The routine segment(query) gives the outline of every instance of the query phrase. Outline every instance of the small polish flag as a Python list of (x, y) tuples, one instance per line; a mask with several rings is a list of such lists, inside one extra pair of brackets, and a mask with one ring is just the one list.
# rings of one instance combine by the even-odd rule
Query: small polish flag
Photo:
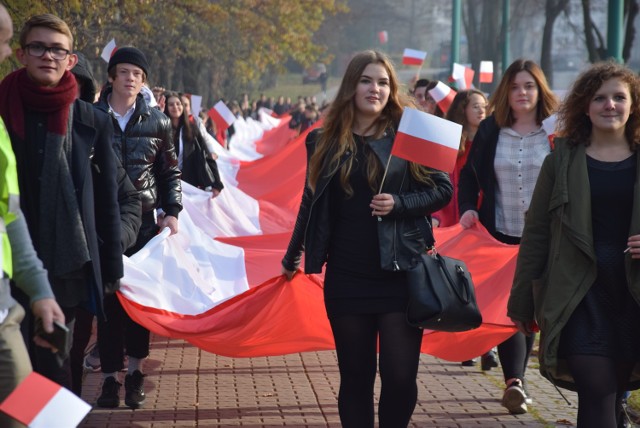
[(387, 44), (388, 40), (388, 33), (385, 29), (385, 31), (382, 31), (378, 32), (378, 38), (381, 45), (383, 45)]
[(104, 48), (101, 54), (101, 58), (106, 62), (108, 63), (111, 57), (117, 49), (115, 39), (111, 39), (111, 40)]
[(445, 84), (440, 81), (438, 81), (437, 85), (433, 89), (429, 90), (429, 94), (433, 97), (437, 104), (440, 108), (445, 114), (447, 112), (457, 92)]
[(453, 63), (453, 67), (452, 76), (457, 85), (458, 90), (467, 90), (472, 88), (472, 83), (475, 72), (470, 68), (458, 63)]
[(398, 157), (429, 167), (446, 172), (452, 172), (455, 166), (461, 138), (462, 126), (456, 123), (408, 107), (404, 110), (393, 145), (391, 154)]
[(66, 427), (77, 427), (91, 409), (90, 405), (79, 398), (75, 394), (37, 373), (33, 371), (0, 405), (0, 410), (31, 428), (44, 428), (53, 426)]
[(221, 99), (220, 101), (211, 108), (208, 112), (209, 117), (214, 121), (219, 132), (225, 130), (231, 126), (236, 119), (234, 115), (231, 111)]
[(557, 114), (554, 113), (542, 121), (542, 128), (546, 133), (548, 137), (551, 149), (553, 150), (555, 145), (554, 140), (555, 140), (557, 125)]
[(491, 61), (481, 61), (480, 64), (480, 73), (479, 82), (482, 83), (491, 83), (493, 80), (493, 62)]
[(402, 64), (411, 65), (416, 65), (421, 66), (426, 58), (428, 52), (405, 48), (402, 60)]
[(197, 95), (192, 95), (190, 96), (191, 102), (191, 112), (193, 116), (198, 116), (202, 108), (202, 98), (204, 97)]

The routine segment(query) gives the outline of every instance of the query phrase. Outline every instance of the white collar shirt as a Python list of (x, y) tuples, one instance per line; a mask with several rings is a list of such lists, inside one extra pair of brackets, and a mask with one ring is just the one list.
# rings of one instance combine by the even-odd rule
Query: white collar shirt
[(511, 128), (501, 128), (499, 135), (494, 162), (494, 166), (496, 178), (495, 206), (496, 229), (499, 233), (515, 237), (521, 237), (524, 227), (525, 217), (542, 164), (545, 158), (550, 152), (550, 144), (546, 133), (541, 126), (539, 129), (523, 136), (518, 133)]
[(117, 121), (123, 133), (126, 127), (126, 126), (133, 115), (136, 107), (136, 101), (135, 103), (126, 111), (124, 115), (121, 115), (115, 111), (109, 103), (109, 111)]

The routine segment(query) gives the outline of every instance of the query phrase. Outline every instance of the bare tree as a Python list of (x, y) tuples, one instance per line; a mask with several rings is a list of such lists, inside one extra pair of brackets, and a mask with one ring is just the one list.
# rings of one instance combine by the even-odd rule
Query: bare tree
[[(608, 48), (601, 30), (596, 25), (591, 16), (592, 4), (591, 0), (582, 0), (585, 40), (590, 62), (596, 62), (606, 59), (608, 55)], [(630, 57), (635, 35), (635, 19), (639, 12), (639, 0), (625, 0), (624, 5), (624, 20), (625, 24), (624, 33), (623, 51), (622, 54), (624, 63), (628, 61)]]
[(553, 27), (558, 16), (567, 9), (570, 0), (546, 0), (545, 9), (545, 22), (543, 31), (540, 64), (546, 75), (550, 85), (553, 85), (553, 68), (551, 55), (553, 38)]

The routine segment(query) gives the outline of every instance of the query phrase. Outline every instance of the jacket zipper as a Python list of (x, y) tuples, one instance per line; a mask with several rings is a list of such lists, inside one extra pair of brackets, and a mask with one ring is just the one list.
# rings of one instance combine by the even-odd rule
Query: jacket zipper
[[(396, 239), (397, 235), (397, 219), (393, 219), (393, 239), (392, 243), (393, 253), (393, 265), (394, 271), (399, 271), (400, 269), (397, 259), (398, 260)], [(400, 186), (398, 190), (398, 196), (402, 190), (403, 185), (406, 177), (407, 167), (408, 163), (405, 163), (405, 166), (402, 179)], [(382, 221), (380, 217), (379, 216), (379, 221)]]

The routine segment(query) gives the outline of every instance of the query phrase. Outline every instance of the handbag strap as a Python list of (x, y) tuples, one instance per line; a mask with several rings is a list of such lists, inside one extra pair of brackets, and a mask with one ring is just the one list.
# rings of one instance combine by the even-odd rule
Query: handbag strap
[(436, 251), (435, 242), (435, 238), (433, 234), (432, 226), (428, 216), (425, 216), (418, 219), (417, 224), (418, 228), (422, 235), (426, 246), (425, 251)]
[(464, 292), (464, 296), (461, 295), (461, 291), (455, 286), (457, 282), (453, 280), (448, 270), (444, 259), (441, 255), (436, 252), (434, 252), (431, 256), (437, 261), (447, 280), (452, 286), (453, 291), (457, 295), (458, 299), (466, 304), (468, 304), (470, 301), (469, 283), (465, 274), (465, 270), (461, 265), (457, 264), (455, 266), (456, 275), (458, 276), (460, 280), (463, 284)]

